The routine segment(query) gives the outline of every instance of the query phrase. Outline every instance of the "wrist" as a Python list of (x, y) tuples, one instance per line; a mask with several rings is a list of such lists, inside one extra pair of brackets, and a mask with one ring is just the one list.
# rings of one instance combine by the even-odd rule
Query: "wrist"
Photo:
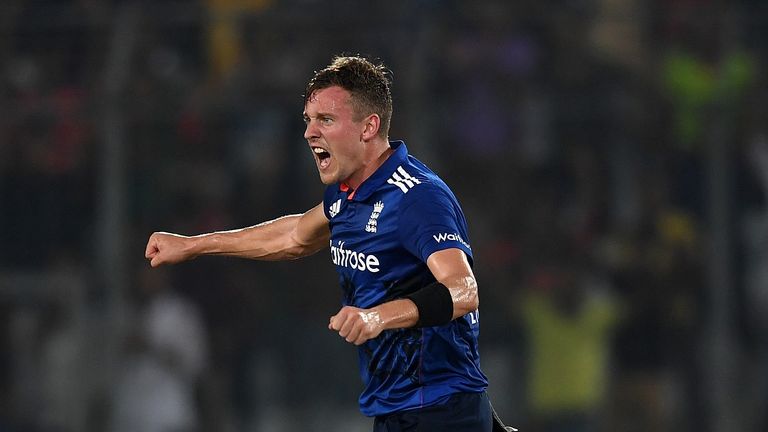
[(374, 308), (365, 310), (361, 312), (361, 317), (364, 322), (369, 328), (382, 330), (386, 328), (380, 311), (376, 307)]
[(185, 251), (189, 258), (193, 259), (201, 255), (216, 253), (217, 247), (216, 247), (221, 241), (215, 238), (219, 235), (214, 233), (211, 234), (204, 234), (185, 238)]

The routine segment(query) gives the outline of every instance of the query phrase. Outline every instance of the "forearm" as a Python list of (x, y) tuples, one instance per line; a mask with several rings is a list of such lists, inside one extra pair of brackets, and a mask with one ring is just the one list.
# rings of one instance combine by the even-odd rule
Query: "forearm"
[(221, 231), (190, 237), (190, 251), (194, 256), (207, 255), (219, 255), (261, 260), (281, 260), (298, 258), (306, 254), (308, 245), (303, 245), (297, 242), (292, 236), (301, 215), (289, 215), (253, 226), (235, 230)]
[(298, 258), (310, 255), (327, 246), (330, 235), (328, 221), (323, 212), (322, 205), (318, 205), (303, 214), (285, 216), (250, 227), (227, 231), (222, 231), (188, 237), (166, 232), (155, 232), (149, 238), (145, 252), (145, 256), (153, 267), (168, 264), (173, 264), (196, 258), (202, 255), (220, 255), (261, 260), (285, 260)]
[(418, 321), (418, 310), (413, 302), (408, 299), (399, 299), (387, 302), (370, 309), (367, 313), (372, 320), (378, 320), (383, 330), (390, 329), (413, 327)]
[[(371, 318), (380, 320), (384, 329), (406, 328), (415, 326), (419, 320), (419, 311), (415, 303), (409, 299), (397, 299), (375, 307), (370, 310)], [(477, 284), (473, 276), (455, 277), (444, 284), (450, 293), (453, 309), (452, 320), (463, 316), (477, 309), (479, 304)]]

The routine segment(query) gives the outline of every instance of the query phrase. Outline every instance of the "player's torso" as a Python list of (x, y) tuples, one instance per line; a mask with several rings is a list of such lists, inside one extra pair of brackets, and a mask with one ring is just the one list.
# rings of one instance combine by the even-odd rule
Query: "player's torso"
[(398, 232), (398, 212), (403, 196), (402, 190), (387, 184), (364, 200), (360, 201), (346, 199), (346, 194), (342, 193), (330, 204), (329, 214), (331, 218), (329, 224), (331, 233), (330, 246), (330, 257), (338, 272), (343, 291), (343, 304), (364, 308), (371, 307), (396, 297), (398, 286), (404, 283), (408, 277), (427, 269), (425, 265), (402, 246)]
[[(448, 248), (460, 248), (472, 260), (465, 221), (458, 202), (443, 181), (419, 161), (408, 156), (404, 145), (394, 143), (395, 153), (354, 192), (341, 185), (328, 186), (323, 203), (330, 230), (330, 257), (339, 275), (344, 304), (362, 308), (370, 308), (413, 292), (435, 280), (426, 263), (431, 253)], [(387, 330), (359, 347), (360, 371), (365, 387), (360, 398), (361, 412), (370, 416), (439, 403), (447, 395), (460, 391), (479, 392), (485, 388), (487, 381), (479, 367), (479, 353), (477, 348), (478, 316), (476, 311), (440, 327), (393, 329)]]

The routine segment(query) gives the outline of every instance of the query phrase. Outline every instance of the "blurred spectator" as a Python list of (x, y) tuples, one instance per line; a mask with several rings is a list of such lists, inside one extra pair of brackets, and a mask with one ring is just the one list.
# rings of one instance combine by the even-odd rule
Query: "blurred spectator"
[(705, 283), (698, 228), (691, 215), (671, 205), (667, 194), (659, 183), (644, 182), (644, 212), (637, 230), (630, 239), (624, 239), (627, 253), (615, 264), (614, 277), (617, 288), (627, 303), (627, 316), (618, 331), (615, 346), (617, 369), (615, 388), (616, 395), (611, 404), (612, 430), (631, 431), (648, 430), (669, 431), (681, 428), (701, 428), (708, 420), (702, 410), (704, 400), (697, 376), (701, 376), (703, 364), (697, 354), (701, 349), (703, 326), (701, 322)]
[(619, 307), (611, 297), (605, 282), (585, 274), (568, 260), (541, 267), (534, 272), (521, 305), (521, 313), (528, 350), (528, 400), (531, 419), (530, 430), (536, 432), (586, 432), (597, 431), (606, 401), (610, 367), (610, 350), (613, 331), (619, 318)]
[[(45, 310), (42, 322), (44, 337), (40, 355), (40, 380), (42, 388), (40, 399), (40, 410), (35, 416), (39, 423), (41, 431), (54, 432), (75, 432), (84, 429), (87, 421), (90, 392), (83, 380), (87, 373), (87, 348), (82, 323), (83, 316), (77, 316), (82, 307), (83, 285), (77, 285), (59, 295), (58, 299)], [(79, 386), (85, 387), (82, 392), (72, 392)]]
[[(739, 223), (741, 242), (744, 246), (742, 267), (745, 293), (741, 306), (744, 312), (741, 318), (742, 329), (746, 337), (748, 356), (743, 367), (743, 379), (749, 380), (750, 386), (744, 401), (744, 415), (755, 430), (765, 430), (768, 426), (768, 415), (763, 408), (768, 402), (768, 370), (764, 367), (768, 359), (768, 284), (768, 200), (768, 138), (763, 134), (759, 134), (746, 147), (743, 156), (742, 165), (754, 180), (756, 192), (751, 202), (742, 203), (746, 205)], [(746, 185), (739, 185), (747, 189), (751, 189)]]
[(129, 353), (122, 368), (122, 375), (115, 390), (110, 431), (118, 432), (189, 432), (198, 430), (200, 409), (196, 401), (196, 391), (201, 375), (207, 366), (208, 356), (205, 326), (195, 306), (173, 289), (165, 271), (151, 271), (145, 267), (138, 271), (138, 288), (139, 301), (135, 326), (127, 341)]
[(209, 62), (211, 66), (210, 76), (215, 79), (226, 78), (236, 64), (240, 61), (241, 49), (241, 40), (242, 22), (251, 14), (257, 14), (269, 6), (272, 0), (206, 0), (210, 22), (207, 29), (208, 39)]

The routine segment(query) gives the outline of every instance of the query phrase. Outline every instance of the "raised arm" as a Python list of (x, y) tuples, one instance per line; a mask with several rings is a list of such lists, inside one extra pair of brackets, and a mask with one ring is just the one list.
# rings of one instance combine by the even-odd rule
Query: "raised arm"
[[(394, 300), (369, 309), (362, 309), (346, 306), (330, 319), (329, 329), (336, 331), (349, 342), (358, 345), (377, 336), (384, 330), (388, 329), (414, 327), (418, 324), (429, 325), (435, 320), (435, 315), (439, 315), (437, 320), (446, 322), (463, 316), (477, 309), (479, 305), (477, 283), (466, 256), (462, 250), (453, 248), (434, 252), (427, 260), (427, 265), (438, 282), (422, 289), (419, 296), (415, 301), (409, 298)], [(417, 302), (421, 302), (421, 309), (417, 306)]]
[(153, 267), (165, 264), (173, 264), (195, 258), (202, 255), (220, 255), (271, 261), (296, 259), (313, 254), (328, 245), (330, 234), (327, 220), (321, 204), (302, 214), (290, 215), (249, 227), (235, 230), (215, 232), (193, 236), (185, 236), (163, 232), (156, 232), (151, 235), (146, 246), (145, 256)]

